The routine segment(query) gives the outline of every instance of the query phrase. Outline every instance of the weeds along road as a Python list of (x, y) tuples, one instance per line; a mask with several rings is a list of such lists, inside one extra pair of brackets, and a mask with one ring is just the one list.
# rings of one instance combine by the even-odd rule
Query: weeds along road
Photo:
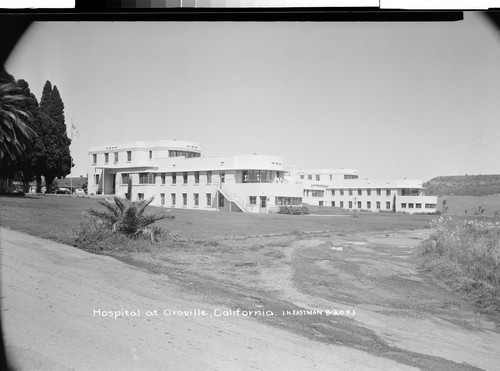
[[(33, 370), (222, 370), (344, 370), (359, 369), (402, 370), (411, 368), (391, 360), (374, 356), (360, 350), (318, 342), (265, 324), (253, 318), (237, 316), (214, 316), (229, 308), (215, 307), (199, 301), (163, 276), (152, 276), (148, 271), (130, 266), (109, 257), (90, 254), (75, 248), (1, 228), (1, 268), (2, 322), (7, 353), (14, 369)], [(186, 315), (165, 315), (163, 310), (171, 310), (192, 311)], [(123, 311), (118, 318), (103, 315), (104, 311)], [(159, 316), (147, 316), (146, 312), (157, 309)], [(197, 316), (202, 309), (208, 316)]]

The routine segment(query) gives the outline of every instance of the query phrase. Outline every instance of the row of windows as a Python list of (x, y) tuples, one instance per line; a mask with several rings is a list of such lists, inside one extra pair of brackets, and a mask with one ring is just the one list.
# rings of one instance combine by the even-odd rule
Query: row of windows
[[(170, 206), (177, 206), (177, 193), (170, 193)], [(200, 197), (199, 193), (195, 193), (191, 196), (193, 197), (193, 202), (194, 206), (200, 206)], [(211, 207), (212, 205), (212, 193), (206, 193), (205, 198), (206, 206)], [(188, 202), (188, 193), (182, 193), (182, 206), (187, 206)], [(165, 193), (160, 193), (160, 202), (161, 206), (165, 206), (166, 200)], [(144, 193), (138, 193), (138, 200), (144, 200)]]
[[(346, 194), (351, 196), (355, 194), (359, 195), (359, 196), (363, 195), (363, 189), (359, 189), (355, 190), (351, 189), (343, 190), (345, 189), (331, 189), (330, 191), (332, 196), (335, 196), (337, 193), (342, 196)], [(384, 192), (386, 196), (390, 196), (392, 191), (391, 189), (385, 189), (383, 190), (379, 188), (377, 189), (368, 189), (364, 190), (369, 197), (372, 193), (372, 190), (377, 196), (381, 196)], [(323, 197), (325, 191), (321, 190), (304, 190), (304, 195), (308, 196), (317, 197)]]
[[(419, 209), (423, 208), (421, 203), (401, 203), (401, 208), (403, 209), (407, 208), (412, 209), (414, 208)], [(353, 201), (348, 201), (348, 208), (351, 209), (355, 204), (358, 209), (362, 209), (363, 205), (361, 201), (356, 202), (358, 203), (353, 204)], [(425, 209), (436, 209), (436, 204), (425, 204)], [(372, 202), (367, 200), (366, 205), (367, 210), (372, 208)], [(386, 210), (391, 210), (391, 203), (386, 201), (385, 207), (386, 205)], [(376, 201), (376, 209), (381, 209), (381, 202)], [(344, 208), (344, 201), (340, 201), (337, 205), (341, 208)], [(336, 201), (331, 201), (331, 206), (334, 207), (336, 206)], [(319, 206), (323, 206), (325, 201), (319, 201)]]
[[(115, 152), (113, 153), (114, 157), (114, 163), (120, 162), (119, 161), (119, 153), (121, 152)], [(132, 160), (132, 152), (130, 151), (126, 151), (127, 157), (127, 162), (133, 161)], [(107, 164), (109, 163), (109, 153), (104, 153), (104, 163)], [(98, 156), (98, 154), (93, 154), (93, 164), (97, 164)], [(150, 160), (152, 157), (152, 151), (150, 151)]]
[[(167, 173), (162, 173), (158, 174), (154, 173), (139, 173), (139, 184), (156, 184), (157, 177), (160, 178), (161, 184), (166, 184)], [(168, 173), (168, 175), (171, 179), (171, 184), (177, 184), (177, 173)], [(122, 184), (127, 184), (130, 176), (128, 173), (122, 173)], [(207, 170), (206, 174), (207, 180), (207, 184), (212, 184), (212, 172)], [(195, 184), (200, 184), (200, 172), (194, 172), (194, 178)], [(188, 184), (188, 172), (183, 172), (182, 174), (183, 184)], [(224, 173), (220, 173), (221, 178), (221, 182), (224, 182)]]
[[(422, 204), (420, 203), (402, 203), (401, 206), (401, 208), (405, 208), (414, 209), (412, 208), (420, 209), (422, 208)], [(426, 209), (435, 209), (437, 205), (435, 204), (426, 204), (424, 205)]]
[[(344, 174), (344, 179), (358, 179), (358, 175), (350, 175)], [(318, 181), (320, 181), (321, 177), (319, 174), (316, 174), (315, 176), (315, 180)], [(307, 175), (308, 180), (312, 180), (313, 175), (312, 174), (308, 174), (310, 175)], [(331, 180), (333, 180), (333, 176), (331, 173), (329, 176), (330, 181)], [(300, 175), (300, 179), (305, 179), (305, 175)]]

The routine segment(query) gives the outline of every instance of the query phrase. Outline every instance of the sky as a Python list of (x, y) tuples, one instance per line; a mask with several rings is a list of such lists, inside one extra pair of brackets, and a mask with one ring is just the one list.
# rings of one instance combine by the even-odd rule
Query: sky
[(73, 176), (86, 175), (88, 146), (138, 140), (174, 139), (199, 142), (204, 156), (251, 154), (281, 155), (285, 169), (340, 168), (358, 169), (361, 178), (414, 178), (426, 181), (438, 175), (500, 174), (500, 33), (479, 13), (466, 11), (463, 22), (366, 22), (39, 22), (32, 25), (19, 41), (6, 63), (6, 70), (17, 79), (25, 79), (39, 100), (46, 80), (58, 87), (65, 106), (65, 116), (69, 134), (72, 120), (81, 136), (74, 138), (71, 150), (74, 161)]

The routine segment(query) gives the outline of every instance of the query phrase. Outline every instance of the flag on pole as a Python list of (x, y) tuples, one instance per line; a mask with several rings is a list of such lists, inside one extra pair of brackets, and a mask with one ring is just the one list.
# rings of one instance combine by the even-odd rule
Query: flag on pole
[(71, 139), (73, 139), (73, 134), (75, 133), (78, 138), (80, 135), (75, 125), (72, 122), (71, 127)]

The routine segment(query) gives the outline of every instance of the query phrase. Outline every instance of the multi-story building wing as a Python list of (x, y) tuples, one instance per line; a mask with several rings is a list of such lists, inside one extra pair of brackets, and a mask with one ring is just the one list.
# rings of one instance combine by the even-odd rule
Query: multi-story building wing
[(201, 147), (196, 143), (172, 140), (144, 142), (140, 141), (96, 146), (89, 148), (89, 178), (88, 193), (93, 194), (127, 196), (129, 180), (132, 185), (131, 200), (139, 200), (154, 197), (152, 205), (176, 208), (254, 212), (265, 212), (272, 211), (283, 205), (302, 205), (302, 184), (286, 180), (281, 158), (276, 156), (254, 155), (210, 157), (201, 157)]
[(291, 172), (291, 179), (302, 182), (303, 186), (303, 203), (312, 205), (340, 207), (345, 209), (365, 211), (420, 213), (435, 213), (437, 205), (437, 196), (425, 196), (425, 190), (422, 185), (422, 181), (413, 179), (399, 179), (379, 180), (359, 179), (357, 170), (349, 169), (310, 169)]

